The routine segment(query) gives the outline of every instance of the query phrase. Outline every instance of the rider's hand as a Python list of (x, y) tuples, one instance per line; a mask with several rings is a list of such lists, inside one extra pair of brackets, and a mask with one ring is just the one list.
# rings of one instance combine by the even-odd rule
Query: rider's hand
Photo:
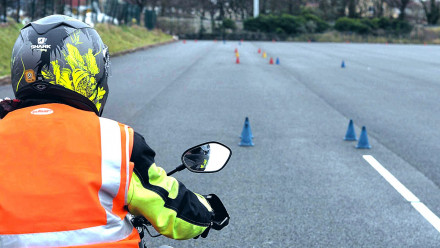
[(214, 212), (214, 214), (212, 222), (211, 227), (216, 230), (220, 230), (229, 224), (229, 221), (230, 217), (226, 209), (221, 201), (218, 197), (218, 196), (214, 194), (211, 194), (204, 197), (208, 201), (212, 208)]
[(0, 100), (0, 119), (4, 118), (8, 113), (19, 108), (20, 100), (16, 99), (12, 100), (11, 99), (6, 97), (7, 98), (1, 99)]
[(212, 219), (211, 224), (201, 235), (195, 237), (194, 239), (196, 239), (200, 236), (203, 238), (207, 237), (210, 230), (212, 228), (216, 230), (220, 230), (226, 226), (228, 225), (230, 217), (229, 216), (226, 209), (220, 199), (214, 194), (204, 196), (207, 201), (208, 201), (212, 208), (214, 213)]

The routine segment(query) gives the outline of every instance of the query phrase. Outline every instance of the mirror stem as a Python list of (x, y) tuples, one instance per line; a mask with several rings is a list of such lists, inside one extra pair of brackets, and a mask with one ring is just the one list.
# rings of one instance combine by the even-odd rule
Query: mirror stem
[(181, 171), (185, 169), (187, 167), (183, 164), (180, 165), (173, 170), (167, 173), (167, 176), (169, 176), (179, 171)]

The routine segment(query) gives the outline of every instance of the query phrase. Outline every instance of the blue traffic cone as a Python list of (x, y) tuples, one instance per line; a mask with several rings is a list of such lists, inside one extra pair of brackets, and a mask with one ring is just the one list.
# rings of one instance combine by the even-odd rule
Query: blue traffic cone
[(344, 138), (344, 140), (349, 141), (355, 141), (357, 140), (355, 131), (354, 127), (353, 120), (350, 119), (346, 134)]
[(276, 64), (279, 65), (280, 63), (280, 61), (278, 57), (276, 59)]
[(345, 61), (343, 60), (341, 64), (341, 68), (345, 68), (346, 66), (345, 65)]
[(247, 132), (246, 129), (250, 130), (248, 131), (251, 138), (252, 140), (254, 137), (252, 133), (249, 121), (249, 118), (247, 117), (246, 116), (245, 121), (242, 132), (240, 137), (242, 140), (244, 136), (245, 137), (246, 134), (244, 133)]
[(368, 140), (366, 128), (367, 127), (363, 126), (362, 129), (359, 139), (359, 141), (356, 147), (356, 148), (361, 149), (370, 149), (371, 147)]
[(252, 141), (252, 135), (250, 127), (250, 124), (247, 117), (246, 118), (243, 129), (241, 139), (241, 143), (240, 141), (239, 146), (254, 146), (254, 144)]

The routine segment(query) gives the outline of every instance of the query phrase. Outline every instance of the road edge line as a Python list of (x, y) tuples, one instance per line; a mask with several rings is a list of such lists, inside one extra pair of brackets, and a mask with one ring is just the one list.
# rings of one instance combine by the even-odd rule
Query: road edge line
[(435, 214), (423, 203), (405, 186), (396, 178), (384, 167), (371, 155), (362, 155), (363, 159), (367, 161), (391, 186), (403, 197), (409, 202), (410, 202), (414, 209), (418, 211), (439, 233), (440, 231), (440, 218)]

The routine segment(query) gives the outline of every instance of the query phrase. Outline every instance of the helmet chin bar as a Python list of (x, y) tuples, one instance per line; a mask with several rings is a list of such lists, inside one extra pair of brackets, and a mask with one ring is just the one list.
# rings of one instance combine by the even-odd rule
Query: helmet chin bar
[(45, 102), (51, 102), (64, 103), (71, 106), (82, 110), (91, 111), (95, 112), (100, 117), (102, 112), (98, 111), (96, 107), (93, 102), (92, 102), (84, 96), (76, 92), (67, 89), (61, 86), (54, 85), (44, 81), (37, 81), (33, 83), (20, 88), (20, 89), (16, 94), (16, 98), (23, 100), (45, 100)]

